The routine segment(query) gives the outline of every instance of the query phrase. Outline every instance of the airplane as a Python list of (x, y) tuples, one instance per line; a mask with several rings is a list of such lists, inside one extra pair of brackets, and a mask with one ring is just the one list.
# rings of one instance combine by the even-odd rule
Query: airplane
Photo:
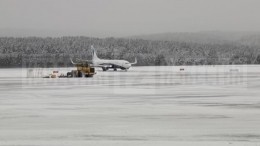
[(106, 71), (110, 69), (114, 69), (114, 71), (117, 71), (118, 68), (122, 70), (123, 70), (127, 71), (132, 65), (137, 64), (137, 60), (135, 57), (135, 62), (131, 63), (129, 61), (123, 60), (112, 60), (102, 59), (98, 58), (97, 53), (96, 55), (96, 50), (92, 44), (91, 48), (92, 52), (92, 62), (94, 67), (100, 67), (104, 70), (102, 71)]
[[(91, 64), (92, 67), (101, 67), (103, 71), (106, 71), (110, 69), (114, 69), (114, 71), (118, 71), (116, 70), (119, 69), (127, 71), (132, 65), (137, 64), (137, 60), (135, 57), (135, 62), (131, 63), (129, 61), (123, 60), (112, 60), (102, 59), (98, 58), (97, 53), (96, 55), (96, 50), (92, 44), (91, 48), (92, 52), (92, 60), (85, 60), (77, 59), (82, 62), (86, 62), (90, 64)], [(76, 64), (76, 63), (72, 61), (72, 59), (71, 59), (72, 64)]]

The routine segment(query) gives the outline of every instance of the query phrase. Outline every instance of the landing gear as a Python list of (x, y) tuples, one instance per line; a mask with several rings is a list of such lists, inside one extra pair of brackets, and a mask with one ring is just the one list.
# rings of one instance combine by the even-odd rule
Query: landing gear
[(67, 75), (67, 77), (73, 77), (73, 76), (72, 72), (68, 72)]
[(117, 71), (117, 68), (114, 68), (114, 71)]
[(104, 71), (107, 71), (109, 69), (106, 67), (102, 67), (103, 72)]

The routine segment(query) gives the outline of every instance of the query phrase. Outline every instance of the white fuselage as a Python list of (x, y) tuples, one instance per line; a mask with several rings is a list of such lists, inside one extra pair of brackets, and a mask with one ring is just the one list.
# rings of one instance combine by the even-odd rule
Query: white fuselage
[(103, 71), (105, 71), (112, 68), (115, 72), (117, 69), (118, 68), (123, 70), (127, 70), (126, 71), (130, 68), (132, 64), (136, 64), (137, 62), (136, 58), (135, 61), (135, 63), (129, 63), (128, 61), (124, 60), (110, 60), (97, 58), (99, 57), (97, 56), (95, 48), (92, 46), (91, 45), (92, 55), (92, 62), (94, 67), (102, 67)]
[(98, 59), (93, 59), (92, 62), (93, 60), (93, 65), (96, 66), (106, 66), (110, 68), (115, 68), (128, 69), (132, 66), (131, 65), (128, 61), (124, 60), (114, 60)]

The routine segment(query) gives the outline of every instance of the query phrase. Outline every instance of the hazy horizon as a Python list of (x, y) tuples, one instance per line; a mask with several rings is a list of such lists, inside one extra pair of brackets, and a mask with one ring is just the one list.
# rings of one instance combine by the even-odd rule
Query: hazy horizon
[(1, 20), (0, 27), (0, 36), (12, 36), (16, 37), (29, 36), (38, 36), (43, 37), (48, 36), (52, 37), (63, 36), (81, 36), (104, 37), (121, 37), (171, 32), (195, 32), (212, 31), (235, 32), (260, 32), (260, 9), (258, 8), (260, 1), (256, 0), (231, 0), (227, 1), (223, 0), (198, 0), (194, 1), (188, 0), (152, 0), (148, 1), (142, 0), (112, 0), (108, 1), (102, 0), (57, 0), (53, 1), (49, 0), (0, 0), (0, 16)]

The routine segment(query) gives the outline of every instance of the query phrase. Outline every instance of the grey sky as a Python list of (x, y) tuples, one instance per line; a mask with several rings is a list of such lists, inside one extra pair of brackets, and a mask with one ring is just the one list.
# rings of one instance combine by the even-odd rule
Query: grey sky
[(77, 35), (96, 36), (123, 36), (166, 32), (185, 32), (208, 31), (260, 31), (260, 0), (0, 0), (0, 26), (1, 36), (6, 35), (28, 36), (32, 35), (45, 36)]

